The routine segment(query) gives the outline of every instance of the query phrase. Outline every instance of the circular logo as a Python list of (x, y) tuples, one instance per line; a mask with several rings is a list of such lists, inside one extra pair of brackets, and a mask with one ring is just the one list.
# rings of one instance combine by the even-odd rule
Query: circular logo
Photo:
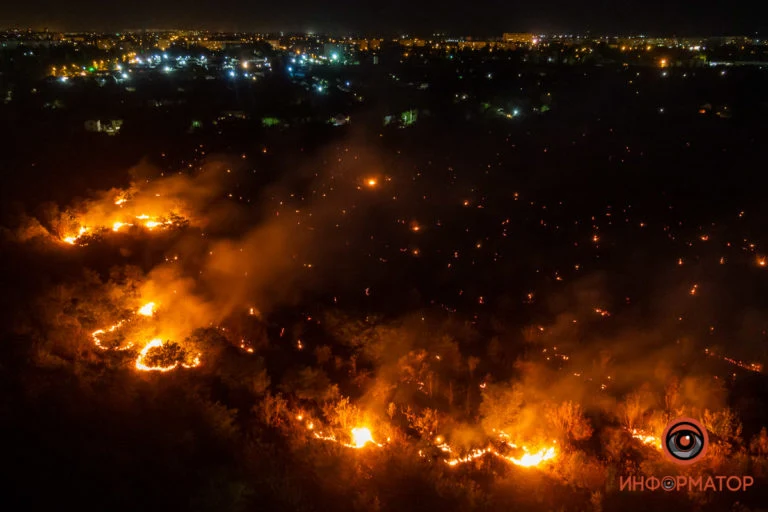
[(701, 458), (706, 453), (709, 441), (706, 429), (702, 426), (700, 422), (691, 418), (682, 417), (671, 421), (666, 427), (662, 436), (662, 446), (664, 454), (670, 461), (683, 465), (692, 464)]

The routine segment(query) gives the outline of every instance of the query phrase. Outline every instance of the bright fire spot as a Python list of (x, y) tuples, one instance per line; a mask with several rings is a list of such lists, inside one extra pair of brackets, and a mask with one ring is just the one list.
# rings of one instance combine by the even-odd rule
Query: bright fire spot
[(694, 295), (696, 295), (698, 287), (698, 284), (694, 284), (692, 288), (689, 290), (689, 294), (693, 296)]
[[(169, 366), (148, 366), (143, 362), (149, 351), (155, 348), (159, 348), (163, 346), (163, 342), (161, 338), (155, 338), (148, 343), (140, 352), (135, 364), (136, 368), (141, 371), (154, 371), (167, 372), (175, 369), (180, 363), (176, 362)], [(199, 365), (199, 358), (196, 358), (196, 362), (195, 366)]]
[(152, 316), (154, 312), (155, 304), (154, 302), (149, 302), (143, 306), (138, 310), (138, 314), (145, 316)]
[(81, 237), (88, 232), (88, 228), (83, 226), (79, 228), (77, 235), (70, 235), (63, 238), (62, 240), (67, 243), (72, 245)]
[(527, 449), (523, 447), (524, 453), (520, 458), (508, 457), (504, 457), (514, 464), (524, 467), (532, 467), (537, 466), (546, 461), (553, 459), (556, 455), (554, 447), (540, 449), (538, 452), (533, 453), (529, 453)]
[(757, 265), (761, 267), (765, 267), (768, 261), (765, 256), (761, 256), (757, 258)]
[(152, 229), (161, 225), (163, 224), (157, 221), (147, 221), (145, 224), (146, 227), (151, 230)]
[(377, 179), (373, 178), (367, 178), (365, 182), (367, 186), (371, 187), (375, 187), (376, 186), (378, 182)]
[(642, 442), (643, 444), (657, 448), (660, 448), (661, 444), (660, 438), (637, 429), (632, 429), (632, 437)]
[(114, 204), (120, 206), (126, 202), (126, 199), (122, 198), (118, 199), (117, 199)]
[(124, 226), (131, 226), (132, 224), (125, 223), (121, 222), (115, 222), (114, 224), (113, 222), (112, 230), (116, 232), (117, 232)]
[(369, 429), (364, 427), (359, 427), (351, 429), (352, 439), (352, 447), (361, 448), (368, 443), (372, 443), (376, 444), (373, 439), (371, 433)]

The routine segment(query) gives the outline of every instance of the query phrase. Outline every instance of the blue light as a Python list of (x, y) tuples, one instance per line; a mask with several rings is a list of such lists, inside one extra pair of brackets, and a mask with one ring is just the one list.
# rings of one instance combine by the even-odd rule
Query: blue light
[(232, 69), (230, 72), (229, 70), (229, 75), (232, 79), (233, 78), (237, 75), (236, 74)]

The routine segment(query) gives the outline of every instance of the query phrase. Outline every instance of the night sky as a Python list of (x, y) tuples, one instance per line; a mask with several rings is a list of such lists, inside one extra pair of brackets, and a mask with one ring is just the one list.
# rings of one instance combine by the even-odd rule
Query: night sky
[(0, 26), (47, 27), (53, 30), (122, 30), (142, 28), (198, 28), (214, 30), (271, 31), (312, 31), (344, 34), (371, 33), (390, 35), (405, 33), (426, 34), (437, 32), (483, 36), (497, 35), (506, 31), (633, 33), (694, 35), (768, 34), (768, 2), (708, 0), (698, 1), (666, 0), (588, 0), (580, 1), (560, 0), (519, 2), (503, 0), (460, 1), (396, 0), (373, 2), (343, 0), (330, 2), (303, 0), (287, 2), (230, 1), (200, 0), (193, 2), (178, 0), (159, 0), (148, 2), (77, 0), (68, 2), (41, 0), (37, 2), (14, 2), (5, 6), (0, 14)]

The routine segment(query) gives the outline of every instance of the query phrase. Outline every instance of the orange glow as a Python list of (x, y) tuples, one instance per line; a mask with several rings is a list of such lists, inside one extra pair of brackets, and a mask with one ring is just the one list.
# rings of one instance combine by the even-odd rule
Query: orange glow
[(149, 302), (140, 308), (137, 312), (139, 314), (143, 316), (152, 316), (154, 312), (155, 304), (154, 302)]
[(88, 228), (84, 226), (81, 226), (78, 231), (77, 235), (71, 235), (65, 236), (62, 240), (67, 243), (73, 245), (77, 242), (76, 241), (88, 232)]
[(377, 179), (373, 178), (367, 178), (365, 182), (368, 187), (375, 187), (378, 183)]
[(118, 232), (123, 226), (132, 226), (132, 224), (129, 224), (121, 222), (118, 221), (118, 222), (113, 223), (112, 231)]
[[(511, 437), (504, 432), (499, 432), (498, 437), (506, 447), (516, 450), (521, 450), (523, 454), (518, 457), (502, 454), (491, 446), (483, 449), (479, 448), (475, 448), (466, 455), (462, 457), (456, 457), (445, 460), (446, 464), (453, 466), (470, 462), (489, 454), (521, 467), (536, 467), (555, 458), (557, 454), (556, 450), (554, 446), (547, 446), (536, 449), (532, 449), (526, 446), (521, 447), (507, 440)], [(442, 451), (450, 454), (454, 453), (453, 448), (443, 441), (437, 447)], [(438, 437), (441, 441), (443, 437)]]
[(758, 266), (761, 267), (765, 267), (768, 261), (765, 256), (758, 256), (756, 261)]
[[(122, 327), (124, 321), (121, 320), (117, 323), (105, 329), (99, 329), (95, 331), (91, 335), (95, 345), (100, 349), (104, 350), (108, 350), (110, 348), (103, 345), (101, 337), (102, 336), (107, 333), (111, 333)], [(115, 349), (119, 351), (130, 349), (134, 344), (130, 343), (123, 347)]]
[(554, 458), (557, 455), (553, 446), (548, 448), (543, 448), (534, 453), (529, 453), (527, 449), (523, 448), (524, 453), (520, 458), (506, 457), (504, 458), (516, 465), (524, 467), (534, 467)]
[(361, 448), (368, 443), (376, 444), (373, 439), (371, 433), (369, 429), (364, 427), (358, 427), (351, 430), (353, 445), (353, 447), (357, 448)]
[(144, 361), (149, 351), (153, 349), (162, 347), (164, 343), (161, 338), (152, 339), (142, 350), (137, 358), (135, 364), (136, 369), (143, 371), (152, 371), (167, 372), (176, 368), (180, 364), (176, 362), (169, 366), (147, 366)]
[(631, 434), (633, 438), (637, 439), (646, 445), (659, 449), (661, 448), (661, 441), (659, 437), (653, 435), (638, 429), (633, 429)]

